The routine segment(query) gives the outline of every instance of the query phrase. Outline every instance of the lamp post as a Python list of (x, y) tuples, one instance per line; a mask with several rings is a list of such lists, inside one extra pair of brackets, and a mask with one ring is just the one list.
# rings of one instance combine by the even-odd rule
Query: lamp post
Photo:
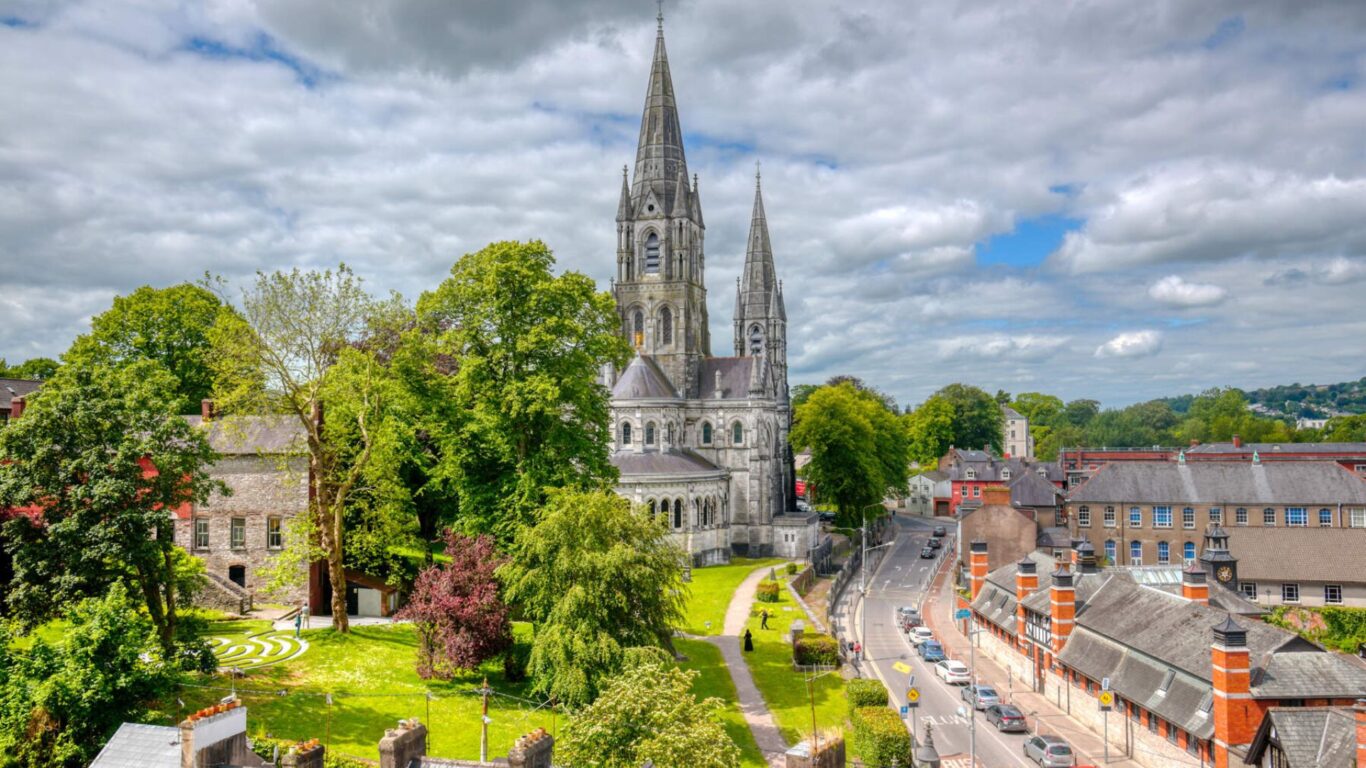
[[(882, 507), (882, 501), (863, 506), (861, 510), (862, 521), (861, 542), (862, 551), (860, 565), (860, 599), (862, 610), (860, 614), (859, 641), (859, 650), (856, 656), (861, 663), (866, 657), (865, 645), (862, 641), (866, 638), (866, 625), (867, 607), (866, 603), (867, 589), (867, 554), (869, 550), (867, 543), (868, 532), (867, 527), (866, 510), (874, 506)], [(872, 549), (875, 549), (886, 545), (878, 545)]]

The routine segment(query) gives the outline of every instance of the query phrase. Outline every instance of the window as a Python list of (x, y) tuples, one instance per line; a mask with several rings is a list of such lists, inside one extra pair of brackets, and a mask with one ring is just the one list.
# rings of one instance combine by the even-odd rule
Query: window
[(1011, 476), (1011, 471), (1007, 468), (1003, 468), (1000, 473), (1000, 480), (1009, 480)]
[(1111, 506), (1107, 506), (1104, 511), (1103, 522), (1105, 527), (1116, 527), (1116, 514), (1115, 507)]
[(1178, 742), (1179, 731), (1172, 723), (1168, 722), (1167, 725), (1167, 731), (1166, 735), (1169, 742), (1176, 745)]
[(1244, 581), (1239, 583), (1239, 591), (1242, 596), (1250, 600), (1255, 600), (1257, 596), (1257, 586), (1256, 582), (1250, 582)]
[(1298, 507), (1290, 507), (1285, 509), (1285, 518), (1287, 527), (1307, 527), (1307, 509)]
[(672, 446), (675, 441), (675, 425), (673, 422), (669, 422), (666, 427), (665, 438), (668, 445)]
[(763, 350), (763, 332), (760, 325), (755, 324), (751, 326), (749, 333), (749, 341), (750, 351), (752, 355), (759, 355)]
[(1366, 528), (1366, 508), (1353, 508), (1348, 510), (1349, 526), (1353, 528)]
[(1195, 510), (1191, 507), (1185, 507), (1182, 512), (1183, 528), (1192, 529), (1195, 527)]
[(1134, 528), (1141, 528), (1142, 522), (1141, 508), (1135, 506), (1130, 508), (1129, 515), (1129, 527)]
[(1159, 720), (1151, 711), (1148, 715), (1148, 729), (1153, 733), (1159, 733)]
[(1078, 525), (1082, 527), (1090, 527), (1091, 523), (1091, 514), (1088, 506), (1082, 505), (1078, 510)]
[(637, 347), (643, 346), (644, 340), (644, 319), (643, 312), (638, 309), (634, 312), (633, 321), (633, 344)]
[(1171, 507), (1167, 506), (1155, 506), (1152, 511), (1153, 525), (1156, 528), (1170, 528), (1172, 525), (1172, 514)]
[(736, 445), (740, 445), (743, 443), (744, 431), (743, 425), (737, 421), (732, 426), (732, 443)]
[[(673, 526), (675, 529), (682, 528), (683, 524), (681, 504), (674, 507)], [(667, 510), (668, 503), (666, 500), (663, 506), (663, 510)]]
[(1320, 527), (1331, 527), (1333, 524), (1333, 516), (1331, 508), (1320, 508), (1318, 515), (1318, 523)]
[(974, 468), (967, 468), (965, 472), (965, 477), (967, 480), (971, 480), (975, 479), (976, 475)]
[(282, 526), (282, 518), (277, 516), (272, 516), (267, 518), (267, 547), (271, 549), (279, 549), (283, 547)]
[(1248, 510), (1245, 508), (1237, 508), (1235, 512), (1235, 521), (1236, 525), (1248, 525)]
[(1142, 542), (1135, 541), (1130, 543), (1130, 565), (1141, 565), (1143, 556), (1142, 549)]
[(647, 446), (651, 446), (655, 445), (656, 439), (656, 426), (654, 422), (648, 422), (645, 427), (644, 438), (644, 444)]
[(230, 547), (233, 549), (240, 549), (245, 548), (246, 542), (246, 522), (245, 518), (232, 518), (230, 528)]
[(645, 248), (645, 273), (650, 274), (656, 274), (659, 272), (660, 260), (660, 243), (659, 238), (655, 233), (651, 233), (646, 239)]
[(672, 312), (668, 306), (662, 308), (660, 315), (661, 333), (662, 344), (672, 344), (673, 340), (673, 333)]
[(1170, 557), (1170, 543), (1163, 541), (1157, 543), (1157, 552), (1158, 564), (1165, 565), (1169, 563)]
[(623, 445), (630, 445), (632, 441), (631, 426), (630, 422), (624, 422), (621, 426), (621, 441)]
[(654, 499), (647, 500), (647, 508), (649, 516), (653, 520), (656, 514), (656, 503)]
[(1186, 542), (1183, 547), (1183, 557), (1185, 561), (1194, 561), (1197, 555), (1196, 544), (1193, 542)]
[(1128, 708), (1130, 717), (1133, 721), (1138, 722), (1141, 720), (1141, 711), (1136, 703), (1130, 702)]
[(1110, 564), (1115, 564), (1117, 556), (1117, 543), (1113, 540), (1107, 540), (1104, 544), (1104, 550), (1105, 556)]
[(1274, 527), (1276, 523), (1276, 516), (1274, 508), (1264, 508), (1263, 513), (1263, 525), (1269, 527)]
[(194, 547), (197, 549), (208, 549), (210, 545), (209, 524), (209, 520), (205, 518), (197, 517), (194, 520)]
[(682, 499), (674, 499), (674, 510), (675, 520), (681, 524), (683, 517), (683, 504)]
[(705, 445), (710, 445), (712, 442), (712, 427), (709, 422), (703, 422), (701, 426), (701, 442)]
[(1193, 756), (1199, 757), (1200, 753), (1200, 742), (1190, 735), (1187, 735), (1186, 740), (1186, 751)]
[(1287, 603), (1299, 603), (1299, 585), (1296, 583), (1284, 583), (1281, 585), (1282, 597), (1282, 602)]
[(981, 486), (973, 486), (972, 491), (972, 496), (975, 498), (980, 497), (981, 493)]
[(1342, 603), (1342, 590), (1341, 585), (1328, 584), (1324, 586), (1324, 600), (1325, 604), (1336, 605)]
[(1222, 509), (1217, 507), (1213, 507), (1209, 509), (1209, 518), (1211, 523), (1218, 524), (1222, 524), (1223, 520), (1222, 515)]

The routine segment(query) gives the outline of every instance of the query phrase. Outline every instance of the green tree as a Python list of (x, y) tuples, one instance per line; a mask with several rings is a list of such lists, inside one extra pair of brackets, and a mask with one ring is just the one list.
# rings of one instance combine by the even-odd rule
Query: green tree
[(168, 661), (152, 622), (133, 604), (121, 583), (115, 582), (103, 597), (87, 599), (75, 605), (67, 616), (70, 624), (59, 643), (51, 644), (39, 637), (31, 637), (31, 647), (23, 651), (5, 626), (0, 624), (0, 766), (29, 768), (78, 767), (88, 765), (103, 744), (124, 721), (141, 721), (151, 717), (150, 704), (171, 692), (180, 679), (177, 665)]
[(691, 690), (699, 672), (679, 669), (665, 653), (652, 647), (629, 650), (623, 671), (607, 680), (602, 694), (590, 705), (570, 716), (555, 747), (559, 762), (566, 765), (592, 765), (601, 768), (635, 768), (649, 762), (658, 768), (734, 768), (739, 765), (740, 751), (724, 731), (718, 713), (724, 703), (715, 697), (698, 701)]
[(1062, 413), (1067, 423), (1076, 427), (1083, 428), (1099, 413), (1100, 405), (1098, 401), (1087, 399), (1080, 399), (1067, 402)]
[(1331, 418), (1321, 433), (1321, 439), (1326, 442), (1366, 442), (1366, 414)]
[(946, 400), (954, 409), (954, 437), (952, 444), (960, 448), (980, 449), (986, 446), (1001, 453), (1004, 418), (1002, 409), (995, 399), (979, 388), (959, 383), (955, 383), (944, 387), (933, 395)]
[(629, 354), (611, 296), (596, 290), (593, 280), (577, 272), (553, 275), (554, 256), (542, 242), (498, 242), (460, 258), (438, 290), (423, 295), (417, 305), (422, 325), (437, 332), (437, 352), (453, 359), (456, 399), (465, 413), (459, 434), (443, 454), (441, 474), (453, 480), (460, 496), (461, 527), (469, 533), (491, 533), (506, 543), (523, 527), (533, 523), (550, 487), (592, 487), (617, 477), (608, 457), (611, 440), (607, 392), (598, 381), (603, 364), (625, 365)]
[(120, 368), (65, 368), (36, 394), (28, 411), (0, 434), (0, 508), (37, 508), (38, 516), (15, 516), (4, 527), (16, 568), (8, 602), (29, 623), (49, 617), (65, 602), (103, 592), (112, 584), (123, 580), (141, 597), (165, 648), (173, 649), (179, 599), (173, 509), (205, 502), (213, 491), (228, 492), (225, 485), (208, 477), (208, 468), (216, 457), (203, 434), (175, 413), (175, 383), (165, 370), (146, 360)]
[(843, 523), (852, 524), (861, 519), (861, 511), (880, 501), (890, 493), (904, 493), (908, 476), (910, 444), (906, 424), (873, 392), (857, 388), (847, 380), (835, 385), (826, 385), (814, 392), (796, 412), (790, 438), (794, 449), (810, 451), (811, 459), (802, 472), (811, 483), (817, 498), (835, 504)]
[(1058, 397), (1038, 392), (1028, 392), (1019, 394), (1010, 406), (1029, 420), (1031, 427), (1037, 424), (1051, 426), (1062, 411), (1064, 407), (1063, 401)]
[(51, 358), (37, 357), (28, 360), (16, 366), (8, 366), (4, 359), (0, 357), (0, 378), (8, 378), (34, 380), (45, 380), (51, 378), (59, 367), (59, 363)]
[(792, 387), (790, 400), (791, 404), (794, 409), (805, 403), (808, 398), (819, 388), (819, 385), (809, 384), (797, 384)]
[(144, 286), (126, 296), (116, 297), (112, 307), (91, 320), (91, 332), (78, 337), (63, 357), (63, 364), (83, 368), (98, 366), (122, 366), (137, 361), (151, 361), (165, 369), (176, 381), (176, 413), (197, 413), (202, 399), (210, 397), (213, 386), (213, 372), (210, 359), (211, 335), (216, 325), (234, 318), (235, 312), (204, 286), (181, 284), (161, 289)]
[(905, 417), (910, 441), (910, 458), (922, 467), (935, 468), (940, 457), (944, 455), (954, 442), (955, 436), (954, 409), (952, 404), (946, 399), (938, 396), (932, 396)]
[(511, 561), (500, 569), (507, 600), (535, 625), (535, 634), (528, 670), (535, 690), (571, 707), (584, 706), (595, 699), (607, 679), (621, 670), (624, 649), (639, 646), (658, 646), (672, 650), (671, 630), (683, 617), (682, 552), (669, 541), (663, 522), (651, 519), (610, 490), (561, 490), (552, 491), (539, 523), (518, 532)]

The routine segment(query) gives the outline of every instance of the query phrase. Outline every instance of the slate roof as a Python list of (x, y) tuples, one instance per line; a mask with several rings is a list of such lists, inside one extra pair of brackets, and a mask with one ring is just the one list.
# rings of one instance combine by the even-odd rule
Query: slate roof
[(1068, 496), (1071, 502), (1102, 503), (1108, 502), (1275, 505), (1294, 504), (1366, 504), (1366, 481), (1336, 463), (1320, 461), (1228, 462), (1192, 462), (1143, 461), (1107, 463)]
[(1366, 529), (1321, 528), (1317, 527), (1297, 528), (1233, 527), (1225, 529), (1229, 532), (1228, 544), (1230, 553), (1238, 559), (1239, 578), (1248, 581), (1356, 583), (1366, 583), (1366, 558), (1362, 554), (1366, 549)]
[(668, 451), (616, 451), (609, 457), (613, 465), (618, 469), (624, 481), (630, 475), (719, 473), (723, 471), (704, 457), (687, 450), (670, 450)]
[(1071, 538), (1069, 529), (1065, 526), (1041, 527), (1036, 539), (1036, 547), (1063, 548), (1071, 546)]
[(1016, 411), (1008, 406), (1003, 406), (1002, 410), (1005, 418), (1008, 419), (1023, 419), (1024, 417)]
[(26, 396), (37, 390), (43, 383), (43, 381), (6, 378), (0, 378), (0, 410), (10, 411), (13, 397), (20, 396)]
[(708, 399), (715, 397), (716, 385), (716, 373), (720, 371), (722, 399), (746, 399), (748, 396), (752, 367), (758, 358), (748, 357), (710, 357), (702, 359), (699, 369), (699, 396)]
[[(296, 416), (285, 414), (258, 416), (227, 416), (216, 418), (208, 424), (208, 441), (214, 450), (223, 455), (244, 455), (301, 453), (306, 450), (306, 437), (304, 429)], [(202, 427), (204, 423), (201, 416), (185, 416), (187, 422), (196, 427)]]
[(1011, 505), (1018, 507), (1055, 507), (1060, 503), (1062, 494), (1060, 489), (1043, 477), (1033, 471), (1028, 471), (1013, 477), (1009, 486), (1011, 493)]
[(1187, 449), (1187, 454), (1249, 454), (1254, 451), (1260, 454), (1293, 453), (1344, 454), (1350, 455), (1359, 454), (1366, 455), (1366, 442), (1285, 443), (1244, 443), (1236, 448), (1231, 442), (1220, 442), (1203, 444)]
[[(1017, 633), (1015, 583), (1017, 563), (1013, 562), (988, 573), (982, 590), (971, 606), (986, 619), (1015, 637)], [(1036, 564), (1040, 587), (1046, 591), (1048, 584), (1047, 573), (1056, 567), (1055, 562), (1051, 556), (1035, 551), (1025, 556)]]
[(1274, 738), (1281, 748), (1291, 768), (1356, 768), (1356, 741), (1354, 713), (1348, 708), (1272, 708), (1267, 714), (1249, 752), (1250, 762), (1255, 761), (1260, 764), (1263, 752), (1270, 738)]
[(173, 726), (162, 726), (132, 723), (123, 723), (92, 762), (89, 768), (181, 768), (181, 747), (178, 728)]
[(679, 396), (665, 375), (652, 358), (637, 354), (618, 379), (611, 392), (611, 399), (618, 400), (659, 399), (678, 399)]
[[(1043, 469), (1044, 478), (1050, 481), (1059, 482), (1063, 480), (1063, 469), (1055, 462), (1042, 462), (1024, 459), (1019, 457), (1001, 458), (979, 450), (954, 449), (954, 460), (948, 468), (950, 479), (957, 481), (968, 480), (965, 473), (970, 467), (974, 473), (973, 481), (1001, 482), (1014, 480), (1027, 472), (1038, 474)], [(1010, 478), (1003, 478), (1001, 472), (1006, 469), (1010, 470)]]

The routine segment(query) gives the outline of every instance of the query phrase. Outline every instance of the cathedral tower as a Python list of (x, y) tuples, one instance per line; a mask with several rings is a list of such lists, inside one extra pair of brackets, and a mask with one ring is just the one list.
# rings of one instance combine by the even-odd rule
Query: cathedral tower
[(777, 279), (768, 227), (762, 198), (761, 179), (756, 171), (756, 188), (743, 273), (737, 282), (734, 322), (734, 348), (736, 357), (752, 356), (765, 358), (771, 370), (775, 397), (785, 403), (788, 398), (786, 349), (786, 317), (781, 284)]

